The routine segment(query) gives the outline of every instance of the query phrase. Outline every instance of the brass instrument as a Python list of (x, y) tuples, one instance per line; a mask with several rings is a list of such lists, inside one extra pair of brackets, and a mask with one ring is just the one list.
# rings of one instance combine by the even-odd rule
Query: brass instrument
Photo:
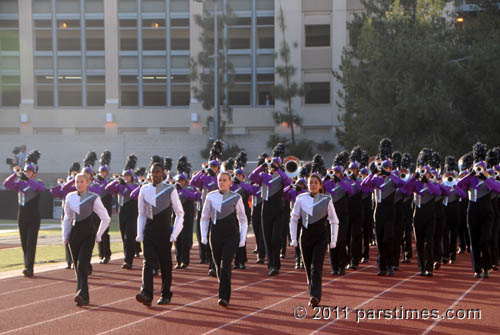
[(418, 170), (418, 173), (422, 176), (426, 174), (427, 172), (428, 171), (424, 168), (422, 168)]
[(474, 169), (476, 173), (480, 173), (483, 172), (483, 168), (480, 166), (476, 166)]
[(300, 161), (297, 157), (293, 156), (288, 156), (284, 158), (283, 163), (285, 172), (288, 177), (291, 178), (297, 177), (299, 175), (302, 168)]
[(354, 172), (353, 169), (347, 169), (345, 173), (345, 174), (347, 177), (351, 177), (352, 176)]
[(202, 169), (204, 173), (208, 172), (208, 162), (204, 162), (203, 164), (202, 162)]
[(335, 176), (335, 170), (333, 168), (329, 168), (328, 170), (327, 168), (327, 175), (332, 178), (333, 177)]

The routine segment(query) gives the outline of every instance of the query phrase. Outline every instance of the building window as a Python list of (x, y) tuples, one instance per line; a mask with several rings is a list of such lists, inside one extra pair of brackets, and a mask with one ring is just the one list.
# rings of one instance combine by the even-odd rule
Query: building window
[(330, 46), (330, 25), (305, 25), (305, 34), (306, 36), (305, 41), (305, 47), (321, 47)]
[(260, 106), (270, 106), (274, 105), (273, 89), (274, 87), (274, 74), (257, 74), (257, 104)]
[(305, 83), (304, 87), (305, 89), (305, 104), (330, 104), (330, 82), (312, 82), (310, 83)]
[(34, 17), (34, 30), (35, 48), (34, 53), (36, 102), (36, 106), (71, 107), (105, 106), (104, 67), (104, 0), (32, 0)]
[[(182, 0), (124, 0), (119, 3), (118, 15), (120, 26), (120, 105), (124, 107), (135, 106), (135, 107), (188, 106), (190, 98), (189, 93), (189, 83), (179, 79), (183, 76), (187, 79), (190, 69), (189, 59), (190, 39), (189, 1)], [(131, 19), (130, 12), (137, 13), (137, 19)]]
[(20, 103), (20, 71), (19, 48), (19, 36), (17, 11), (18, 13), (17, 1), (10, 0), (0, 1), (0, 12), (6, 16), (0, 16), (0, 107), (18, 107)]
[(230, 105), (237, 106), (247, 106), (251, 105), (251, 75), (240, 75), (235, 75), (233, 84), (230, 88), (228, 92), (228, 101)]

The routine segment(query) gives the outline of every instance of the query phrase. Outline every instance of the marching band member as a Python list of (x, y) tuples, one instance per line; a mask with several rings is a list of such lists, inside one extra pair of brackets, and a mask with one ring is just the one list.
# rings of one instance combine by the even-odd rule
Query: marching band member
[(433, 244), (435, 220), (435, 206), (434, 197), (442, 195), (439, 186), (431, 181), (430, 167), (427, 164), (432, 160), (432, 150), (423, 147), (417, 158), (417, 171), (404, 186), (404, 191), (414, 193), (414, 208), (413, 221), (416, 243), (419, 270), (421, 276), (433, 276)]
[[(332, 199), (329, 195), (322, 194), (322, 181), (320, 175), (313, 173), (308, 178), (308, 192), (298, 195), (291, 214), (290, 220), (291, 244), (295, 247), (300, 246), (303, 261), (305, 266), (310, 298), (309, 305), (313, 307), (317, 307), (321, 299), (322, 277), (322, 271), (326, 248), (329, 242), (330, 249), (335, 249), (339, 226), (339, 222)], [(300, 218), (303, 227), (300, 236), (299, 236), (301, 242), (297, 243), (297, 227)]]
[(337, 242), (335, 248), (329, 248), (329, 257), (332, 270), (331, 274), (336, 275), (343, 276), (349, 261), (346, 249), (348, 242), (349, 218), (348, 196), (355, 193), (350, 182), (352, 181), (343, 175), (344, 167), (348, 166), (349, 154), (346, 150), (335, 156), (332, 168), (328, 170), (327, 175), (323, 181), (323, 189), (331, 195), (339, 221), (339, 225), (337, 238)]
[(438, 270), (444, 261), (448, 262), (447, 255), (445, 257), (443, 249), (443, 235), (446, 224), (445, 210), (443, 201), (444, 197), (443, 191), (441, 185), (441, 177), (440, 173), (441, 169), (441, 156), (436, 152), (432, 152), (432, 159), (430, 164), (431, 170), (431, 181), (439, 186), (441, 191), (439, 197), (437, 194), (434, 198), (435, 204), (435, 221), (434, 236), (433, 259), (434, 261), (433, 266), (434, 270)]
[(32, 277), (34, 273), (34, 265), (37, 241), (40, 224), (40, 216), (39, 203), (40, 195), (45, 189), (44, 183), (40, 180), (35, 180), (38, 172), (38, 161), (40, 154), (38, 150), (34, 150), (28, 154), (23, 171), (17, 166), (14, 167), (14, 172), (3, 181), (3, 186), (8, 189), (18, 192), (18, 223), (22, 249), (24, 258), (24, 266), (23, 275), (27, 277)]
[(349, 178), (353, 190), (353, 194), (349, 196), (348, 201), (349, 222), (348, 241), (349, 256), (348, 260), (349, 264), (349, 269), (353, 270), (357, 270), (357, 269), (362, 257), (362, 218), (361, 203), (362, 199), (361, 182), (359, 179), (359, 163), (362, 157), (362, 149), (357, 145), (352, 151), (350, 157), (350, 162), (345, 176)]
[[(113, 196), (104, 189), (110, 181), (108, 177), (109, 175), (109, 166), (111, 159), (111, 151), (104, 151), (101, 155), (99, 173), (97, 176), (97, 183), (101, 189), (101, 199), (103, 204), (107, 211), (109, 216), (112, 217), (112, 200)], [(109, 262), (111, 255), (110, 243), (109, 226), (103, 234), (101, 240), (98, 244), (99, 256), (100, 260), (100, 264), (106, 264)]]
[(137, 234), (136, 225), (138, 212), (137, 201), (131, 198), (131, 192), (138, 187), (134, 179), (134, 170), (137, 162), (137, 158), (133, 153), (127, 157), (127, 159), (125, 167), (122, 173), (123, 177), (114, 180), (105, 187), (105, 190), (111, 194), (118, 194), (119, 214), (119, 225), (123, 243), (124, 255), (125, 257), (122, 266), (123, 269), (132, 269), (133, 259), (136, 252), (136, 243), (135, 238)]
[[(367, 263), (370, 257), (369, 253), (370, 247), (373, 237), (373, 210), (372, 195), (373, 189), (365, 185), (360, 185), (362, 194), (361, 197), (362, 226), (362, 256), (361, 263)], [(359, 172), (361, 180), (365, 179), (369, 174), (369, 170), (367, 169), (369, 160), (369, 157), (366, 151), (363, 151), (362, 154), (361, 164), (361, 168)]]
[(398, 176), (392, 172), (392, 164), (389, 158), (392, 153), (392, 144), (390, 139), (384, 138), (379, 145), (379, 159), (381, 160), (380, 169), (374, 164), (371, 165), (371, 172), (368, 177), (364, 179), (362, 183), (374, 188), (375, 208), (374, 212), (375, 232), (377, 241), (378, 255), (378, 263), (379, 271), (377, 275), (382, 276), (386, 275), (390, 276), (394, 275), (393, 267), (393, 249), (394, 203), (395, 190), (403, 185), (403, 181)]
[[(266, 253), (265, 244), (262, 229), (262, 204), (261, 189), (258, 184), (252, 182), (252, 207), (251, 220), (256, 242), (256, 248), (253, 252), (257, 254), (256, 264), (264, 264), (264, 261)], [(266, 157), (268, 157), (267, 153), (262, 153), (258, 158), (257, 162), (257, 166), (264, 165)]]
[(459, 221), (465, 219), (460, 216), (460, 209), (459, 207), (461, 200), (467, 197), (466, 193), (458, 187), (456, 187), (457, 181), (457, 176), (458, 168), (456, 160), (453, 156), (447, 156), (445, 159), (445, 166), (441, 185), (440, 183), (441, 190), (444, 195), (443, 204), (445, 209), (446, 221), (446, 227), (443, 240), (444, 257), (447, 259), (450, 264), (455, 263), (457, 251), (457, 230), (459, 226)]
[[(67, 183), (74, 183), (74, 177), (80, 172), (81, 168), (79, 162), (74, 162), (70, 168), (69, 173), (66, 179), (66, 182), (62, 178), (58, 179), (58, 184), (50, 189), (50, 192), (53, 196), (62, 200), (62, 208), (64, 209), (64, 201), (66, 197), (67, 193), (63, 192), (62, 187)], [(65, 244), (65, 257), (67, 265), (65, 269), (71, 269), (72, 262), (71, 253), (67, 244)], [(64, 210), (61, 217), (61, 220), (63, 220)]]
[[(143, 242), (144, 252), (144, 256), (141, 292), (136, 295), (136, 300), (150, 307), (153, 297), (153, 267), (155, 260), (155, 254), (158, 259), (160, 267), (162, 281), (161, 296), (157, 302), (160, 305), (169, 304), (172, 296), (171, 288), (172, 274), (172, 259), (171, 252), (172, 242), (175, 242), (180, 233), (183, 228), (184, 212), (182, 206), (176, 187), (163, 181), (165, 174), (164, 168), (162, 164), (158, 162), (154, 162), (150, 167), (150, 171), (152, 178), (152, 183), (143, 186), (140, 190), (138, 203), (137, 232), (136, 242)], [(171, 223), (172, 217), (172, 210), (175, 215), (175, 221), (173, 227)]]
[[(459, 247), (458, 254), (462, 254), (466, 252), (466, 251), (470, 253), (470, 237), (468, 232), (467, 223), (467, 213), (469, 201), (468, 197), (461, 201), (460, 206), (460, 217), (463, 219), (459, 221), (458, 233)], [(468, 152), (459, 158), (458, 165), (459, 171), (458, 180), (459, 180), (466, 176), (470, 169), (473, 167), (474, 163), (472, 152)]]
[[(87, 174), (82, 172), (75, 176), (75, 185), (76, 191), (70, 193), (66, 196), (64, 210), (64, 217), (62, 225), (62, 234), (64, 243), (69, 244), (77, 278), (77, 288), (74, 300), (78, 306), (88, 305), (89, 301), (88, 279), (90, 262), (95, 241), (100, 242), (102, 235), (109, 225), (110, 218), (106, 209), (103, 205), (99, 195), (88, 191), (90, 179)], [(96, 215), (101, 221), (97, 229), (97, 220)]]
[[(203, 164), (202, 169), (192, 177), (190, 184), (191, 186), (195, 187), (202, 192), (202, 204), (205, 203), (206, 196), (208, 193), (217, 189), (217, 175), (220, 169), (220, 164), (219, 160), (222, 155), (224, 143), (220, 140), (215, 140), (209, 154), (209, 162)], [(210, 245), (200, 245), (200, 247), (206, 251), (201, 253), (203, 253), (205, 257), (205, 261), (209, 263), (209, 268), (208, 275), (215, 277), (216, 275), (215, 265), (213, 263), (213, 259), (211, 254)], [(201, 241), (201, 220), (199, 227), (200, 231), (198, 242)]]
[(468, 228), (471, 242), (472, 264), (475, 278), (479, 278), (482, 274), (484, 278), (489, 278), (490, 257), (488, 245), (489, 241), (492, 237), (491, 234), (494, 216), (493, 207), (490, 193), (496, 193), (500, 192), (500, 188), (496, 180), (488, 174), (484, 160), (486, 157), (486, 146), (478, 141), (473, 148), (473, 155), (475, 163), (473, 169), (464, 177), (458, 181), (457, 186), (468, 192), (469, 198), (469, 203), (467, 215)]
[(229, 190), (232, 183), (230, 174), (227, 172), (221, 172), (218, 176), (218, 184), (219, 190), (208, 193), (203, 208), (201, 221), (202, 243), (207, 245), (209, 225), (211, 226), (210, 231), (210, 242), (213, 260), (215, 264), (216, 268), (217, 277), (219, 281), (219, 297), (218, 304), (222, 306), (227, 306), (229, 302), (231, 293), (231, 266), (233, 258), (237, 248), (245, 245), (246, 236), (248, 225), (247, 218), (241, 196)]
[[(397, 189), (402, 193), (403, 197), (400, 209), (399, 218), (402, 223), (401, 245), (396, 247), (396, 256), (398, 261), (402, 250), (403, 258), (402, 263), (410, 263), (413, 255), (412, 248), (413, 222), (412, 203), (414, 193), (406, 191), (405, 187)], [(399, 176), (403, 182), (407, 183), (411, 177), (411, 155), (408, 153), (402, 153), (401, 165), (399, 171)]]
[(178, 173), (174, 178), (179, 196), (184, 212), (184, 218), (183, 227), (175, 243), (176, 257), (177, 263), (175, 267), (177, 269), (186, 269), (190, 263), (190, 252), (193, 242), (193, 227), (195, 212), (195, 201), (201, 198), (201, 193), (188, 185), (189, 176), (191, 172), (191, 164), (188, 163), (186, 156), (181, 156), (178, 160), (176, 169)]
[(262, 204), (262, 226), (268, 264), (269, 276), (278, 275), (281, 266), (280, 255), (283, 214), (283, 188), (290, 184), (290, 179), (281, 168), (281, 160), (280, 156), (284, 156), (285, 149), (283, 143), (278, 143), (273, 149), (273, 158), (267, 157), (265, 163), (257, 167), (249, 176), (249, 180), (261, 186)]
[[(499, 261), (499, 246), (500, 224), (500, 208), (499, 204), (500, 194), (495, 192), (496, 193), (489, 193), (492, 197), (492, 204), (494, 211), (494, 215), (492, 233), (492, 237), (490, 241), (491, 267), (493, 270), (498, 271)], [(494, 177), (497, 182), (500, 181), (499, 171), (498, 166), (499, 160), (500, 146), (492, 149), (488, 150), (487, 156), (487, 160), (488, 174), (493, 177)]]

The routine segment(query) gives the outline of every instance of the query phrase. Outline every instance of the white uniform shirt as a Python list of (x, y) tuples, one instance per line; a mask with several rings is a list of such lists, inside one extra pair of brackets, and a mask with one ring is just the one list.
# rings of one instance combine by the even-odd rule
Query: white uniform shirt
[[(314, 206), (314, 199), (309, 192), (300, 194), (297, 198), (293, 208), (291, 212), (290, 223), (290, 229), (291, 241), (293, 246), (297, 246), (297, 228), (298, 220), (301, 218), (303, 210), (307, 215), (312, 215)], [(327, 219), (331, 225), (331, 237), (330, 248), (335, 248), (338, 235), (339, 221), (334, 206), (333, 202), (330, 198), (328, 205), (328, 215)]]
[[(73, 222), (76, 214), (80, 214), (80, 194), (77, 192), (79, 191), (69, 192), (65, 199), (64, 206), (64, 217), (62, 223), (62, 232), (63, 242), (66, 243), (69, 241), (69, 237), (73, 226)], [(98, 195), (94, 201), (93, 208), (93, 212), (96, 213), (101, 220), (96, 236), (96, 241), (100, 242), (103, 233), (109, 226), (111, 220), (107, 211), (102, 202), (100, 197)]]
[[(148, 184), (141, 187), (138, 200), (137, 236), (135, 241), (140, 242), (144, 239), (144, 230), (147, 218), (153, 219), (152, 205), (156, 207), (156, 187), (152, 184)], [(170, 238), (170, 242), (174, 242), (182, 230), (184, 217), (184, 211), (176, 188), (174, 187), (170, 194), (171, 205), (176, 217)]]
[[(207, 244), (208, 240), (208, 229), (210, 217), (215, 224), (217, 224), (217, 218), (212, 216), (215, 211), (220, 212), (222, 206), (223, 200), (223, 194), (218, 191), (213, 191), (208, 194), (203, 205), (200, 223), (201, 237), (201, 244)], [(240, 195), (239, 199), (236, 204), (235, 209), (237, 218), (239, 222), (240, 230), (240, 238), (239, 247), (245, 246), (246, 236), (247, 235), (248, 223), (245, 211), (245, 209)]]

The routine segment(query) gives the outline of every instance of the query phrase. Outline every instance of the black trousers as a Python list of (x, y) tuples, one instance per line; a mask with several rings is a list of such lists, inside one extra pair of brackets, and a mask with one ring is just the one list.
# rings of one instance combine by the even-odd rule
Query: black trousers
[(493, 222), (492, 227), (492, 238), (490, 241), (490, 249), (491, 261), (491, 265), (499, 266), (499, 245), (500, 223), (500, 214), (498, 210), (498, 203), (497, 205), (496, 200), (497, 199), (493, 200), (495, 209), (495, 213)]
[(457, 248), (457, 232), (461, 218), (460, 215), (459, 201), (455, 201), (448, 204), (445, 208), (446, 222), (446, 226), (443, 241), (443, 245), (445, 254), (444, 257), (447, 257), (452, 260), (456, 260)]
[(403, 210), (404, 204), (402, 200), (394, 204), (394, 220), (393, 231), (394, 235), (392, 241), (391, 264), (389, 265), (399, 267), (400, 258), (401, 254), (401, 247), (403, 238), (404, 216), (404, 208)]
[(136, 252), (136, 245), (137, 243), (135, 239), (137, 234), (137, 201), (131, 200), (120, 207), (119, 218), (119, 222), (124, 251), (124, 262), (132, 266), (134, 256)]
[(286, 256), (286, 251), (288, 243), (289, 231), (290, 206), (290, 203), (286, 201), (283, 201), (282, 221), (281, 225), (282, 229), (281, 240), (281, 244), (280, 255)]
[(363, 225), (363, 214), (361, 209), (361, 193), (358, 193), (349, 198), (349, 235), (348, 240), (349, 248), (350, 262), (351, 264), (357, 266), (361, 260), (362, 254), (362, 247)]
[(471, 243), (472, 263), (473, 271), (479, 273), (483, 270), (488, 270), (491, 264), (490, 255), (488, 246), (489, 242), (492, 238), (493, 216), (493, 207), (488, 194), (475, 202), (469, 201), (468, 214), (468, 227)]
[(369, 254), (370, 246), (373, 236), (373, 212), (372, 201), (371, 196), (369, 196), (362, 200), (361, 204), (362, 220), (362, 257), (369, 260)]
[(282, 218), (283, 212), (281, 195), (282, 197), (282, 191), (277, 193), (267, 201), (263, 201), (262, 214), (262, 228), (268, 264), (268, 268), (279, 270), (281, 265), (280, 260), (280, 253), (283, 229), (282, 228), (283, 221)]
[(171, 287), (172, 277), (172, 258), (171, 251), (172, 243), (170, 242), (171, 228), (169, 213), (163, 213), (172, 211), (167, 210), (153, 217), (153, 220), (148, 219), (145, 227), (143, 244), (144, 252), (144, 258), (142, 276), (142, 294), (149, 299), (153, 299), (153, 270), (156, 262), (159, 262), (162, 282), (161, 291), (161, 296), (168, 299), (172, 297)]
[(458, 232), (459, 242), (460, 249), (463, 251), (470, 248), (470, 239), (467, 226), (467, 217), (468, 205), (469, 201), (466, 197), (466, 199), (462, 199), (459, 206), (460, 210), (460, 215), (461, 219), (459, 222)]
[(177, 264), (182, 264), (189, 265), (190, 261), (190, 252), (193, 242), (193, 228), (195, 208), (194, 207), (194, 202), (188, 201), (183, 204), (184, 218), (183, 227), (175, 243), (176, 258)]
[(402, 251), (404, 259), (411, 259), (413, 255), (412, 250), (413, 223), (412, 203), (411, 199), (406, 201), (403, 201), (401, 209), (402, 211), (402, 220), (403, 220), (402, 224), (403, 228), (402, 239)]
[[(98, 242), (98, 246), (99, 256), (101, 258), (107, 258), (111, 257), (110, 240), (109, 229), (110, 228), (106, 229), (102, 236), (101, 241), (102, 242)], [(104, 197), (101, 199), (103, 203), (103, 204), (107, 211), (111, 219), (112, 213), (112, 197), (109, 193), (108, 195)]]
[[(303, 262), (302, 253), (300, 247), (300, 245), (299, 244), (296, 248), (295, 246), (295, 257), (296, 263), (298, 263)], [(301, 234), (303, 227), (301, 218), (299, 218), (297, 226), (297, 229), (296, 236), (301, 237)]]
[(421, 206), (421, 208), (416, 207), (414, 213), (414, 226), (419, 269), (421, 271), (433, 271), (433, 250), (434, 242), (433, 244), (435, 220), (435, 209), (434, 202), (431, 201), (426, 204)]
[(330, 226), (326, 219), (326, 218), (315, 223), (308, 225), (307, 229), (302, 229), (300, 237), (300, 248), (305, 267), (310, 297), (314, 297), (321, 301), (322, 285), (322, 270), (327, 246), (329, 242), (330, 230)]
[(262, 203), (260, 203), (252, 207), (252, 224), (255, 236), (256, 243), (257, 249), (257, 258), (263, 260), (266, 254), (265, 243), (263, 238), (262, 227)]
[(39, 197), (36, 198), (26, 203), (25, 206), (19, 206), (18, 215), (18, 223), (22, 249), (24, 258), (24, 265), (27, 270), (33, 272), (36, 251), (37, 241), (40, 225), (39, 203), (38, 201)]
[(338, 219), (339, 219), (339, 226), (336, 247), (332, 249), (329, 247), (329, 254), (330, 264), (333, 271), (339, 271), (345, 268), (349, 260), (347, 256), (347, 250), (349, 223), (348, 198), (346, 195), (334, 204)]
[[(235, 265), (243, 265), (248, 261), (247, 257), (247, 253), (246, 244), (245, 246), (237, 248), (234, 259)], [(247, 218), (247, 222), (250, 222), (251, 218), (251, 211), (248, 205), (248, 197), (247, 197), (243, 199), (243, 201), (245, 209), (245, 213)]]
[(201, 232), (200, 227), (201, 213), (201, 209), (198, 213), (196, 223), (196, 234), (198, 243), (198, 247), (200, 262), (206, 263), (205, 262), (209, 260), (208, 259), (207, 252), (207, 245), (201, 244)]
[(212, 252), (212, 256), (219, 282), (219, 298), (224, 299), (229, 302), (231, 294), (231, 281), (232, 261), (239, 244), (239, 227), (235, 212), (222, 220), (217, 220), (215, 225), (211, 224), (210, 244)]
[(376, 239), (377, 243), (378, 253), (377, 263), (380, 271), (389, 271), (392, 264), (392, 250), (394, 234), (394, 215), (393, 196), (389, 196), (380, 203), (376, 203), (375, 213), (374, 215)]
[(434, 242), (433, 252), (433, 256), (434, 262), (442, 262), (443, 257), (447, 259), (448, 255), (444, 253), (443, 240), (444, 231), (446, 226), (446, 218), (443, 203), (439, 202), (435, 204), (435, 228), (434, 237), (433, 244)]
[(92, 252), (95, 242), (96, 233), (94, 221), (96, 220), (94, 213), (88, 218), (80, 222), (76, 222), (71, 231), (69, 239), (69, 246), (77, 279), (77, 291), (76, 295), (80, 296), (84, 299), (89, 299), (88, 284), (88, 276), (90, 265), (90, 261), (92, 256)]

